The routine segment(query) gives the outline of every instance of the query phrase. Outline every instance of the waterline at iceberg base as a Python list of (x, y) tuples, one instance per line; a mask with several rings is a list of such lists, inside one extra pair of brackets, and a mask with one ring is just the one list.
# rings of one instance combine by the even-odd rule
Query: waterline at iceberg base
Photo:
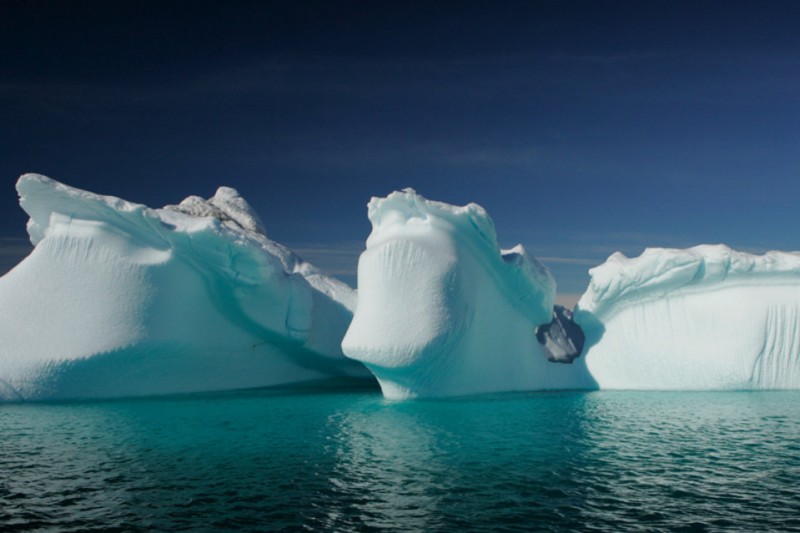
[(27, 227), (35, 250), (0, 281), (0, 400), (20, 400), (118, 397), (250, 388), (348, 376), (369, 376), (362, 365), (342, 356), (340, 342), (353, 314), (354, 290), (297, 258), (291, 251), (267, 238), (259, 218), (234, 189), (222, 188), (209, 201), (193, 196), (178, 205), (159, 210), (71, 188), (38, 174), (23, 175), (17, 184), (22, 206), (31, 217)]

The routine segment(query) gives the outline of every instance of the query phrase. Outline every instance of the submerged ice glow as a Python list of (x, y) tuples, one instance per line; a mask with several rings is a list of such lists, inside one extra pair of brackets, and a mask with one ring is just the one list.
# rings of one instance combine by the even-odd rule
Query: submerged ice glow
[(797, 531), (800, 527), (797, 505), (800, 495), (800, 393), (561, 392), (490, 395), (453, 401), (387, 402), (372, 391), (331, 394), (261, 391), (127, 401), (4, 406), (0, 411), (0, 471), (4, 472), (0, 494), (0, 521), (8, 529), (62, 531), (254, 531), (447, 531), (496, 532), (500, 523), (505, 531)]

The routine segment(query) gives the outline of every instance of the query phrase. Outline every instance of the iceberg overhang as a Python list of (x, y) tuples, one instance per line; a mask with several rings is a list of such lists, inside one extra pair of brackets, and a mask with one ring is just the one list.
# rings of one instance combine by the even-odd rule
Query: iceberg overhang
[(343, 341), (344, 354), (366, 364), (376, 376), (386, 397), (395, 398), (448, 396), (500, 391), (576, 387), (586, 384), (583, 369), (548, 364), (535, 337), (535, 326), (550, 321), (556, 285), (547, 268), (528, 256), (521, 246), (505, 251), (498, 246), (494, 224), (484, 209), (474, 203), (461, 207), (427, 200), (409, 188), (382, 198), (373, 198), (367, 207), (372, 229), (358, 267), (358, 303), (356, 313)]

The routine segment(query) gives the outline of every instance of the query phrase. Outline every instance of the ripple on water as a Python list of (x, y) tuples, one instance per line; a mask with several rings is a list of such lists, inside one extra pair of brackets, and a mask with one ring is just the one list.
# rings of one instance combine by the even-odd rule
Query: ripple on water
[(403, 530), (613, 531), (626, 530), (800, 530), (800, 394), (791, 392), (727, 393), (677, 393), (567, 392), (487, 396), (448, 401), (390, 403), (373, 394), (318, 394), (256, 393), (93, 403), (0, 406), (0, 529), (7, 532), (43, 529), (70, 531), (289, 529), (357, 531), (390, 529)]

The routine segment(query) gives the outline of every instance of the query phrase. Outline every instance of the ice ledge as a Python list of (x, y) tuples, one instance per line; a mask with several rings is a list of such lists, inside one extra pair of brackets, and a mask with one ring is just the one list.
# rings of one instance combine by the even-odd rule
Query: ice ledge
[(709, 289), (724, 281), (749, 280), (760, 282), (800, 275), (800, 252), (769, 251), (762, 255), (736, 251), (725, 245), (701, 245), (686, 249), (648, 248), (637, 258), (629, 258), (619, 252), (612, 254), (604, 263), (589, 270), (591, 278), (589, 287), (578, 303), (578, 310), (599, 314), (609, 305), (620, 303), (628, 299), (642, 299), (654, 297), (681, 289)]
[(113, 196), (105, 196), (73, 188), (40, 174), (29, 173), (21, 176), (17, 182), (16, 188), (20, 198), (20, 204), (30, 217), (27, 227), (31, 242), (35, 246), (45, 237), (51, 224), (51, 217), (54, 212), (59, 212), (71, 218), (82, 218), (86, 220), (102, 220), (105, 212), (112, 211), (118, 213), (118, 220), (148, 225), (159, 221), (153, 210), (141, 204), (132, 203)]
[[(221, 186), (214, 196), (207, 200), (197, 196), (190, 196), (178, 204), (155, 209), (116, 197), (98, 194), (68, 186), (50, 178), (36, 173), (27, 173), (20, 177), (16, 185), (22, 208), (31, 216), (26, 226), (32, 243), (35, 247), (55, 226), (69, 224), (76, 220), (112, 224), (155, 249), (182, 248), (189, 245), (195, 248), (192, 255), (202, 259), (210, 269), (227, 274), (241, 282), (260, 283), (269, 272), (282, 272), (287, 276), (298, 275), (315, 289), (341, 304), (351, 313), (355, 305), (355, 291), (347, 284), (324, 274), (314, 266), (304, 261), (285, 246), (269, 239), (259, 216), (235, 189)], [(237, 262), (236, 258), (251, 259)]]

